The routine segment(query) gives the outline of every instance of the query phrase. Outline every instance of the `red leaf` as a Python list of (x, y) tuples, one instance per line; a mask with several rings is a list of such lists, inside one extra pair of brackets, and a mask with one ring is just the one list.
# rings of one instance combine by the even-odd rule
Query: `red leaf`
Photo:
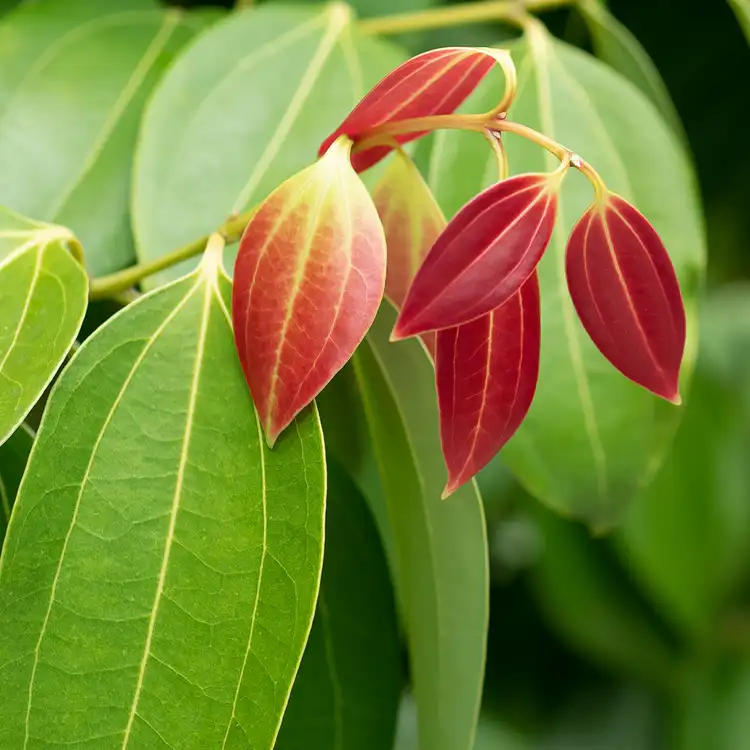
[[(383, 226), (387, 248), (387, 267), (385, 294), (395, 307), (400, 310), (414, 276), (426, 255), (446, 225), (446, 220), (421, 174), (408, 156), (399, 149), (372, 193)], [(429, 352), (434, 358), (435, 335), (431, 332), (422, 337)]]
[[(344, 134), (354, 141), (375, 128), (389, 122), (453, 113), (472, 92), (501, 56), (508, 54), (500, 50), (453, 47), (433, 50), (411, 58), (386, 76), (361, 100), (335, 132), (324, 141), (318, 153), (323, 153), (336, 138)], [(367, 169), (382, 159), (391, 150), (391, 146), (379, 146), (354, 154), (352, 162), (357, 172)], [(394, 137), (402, 144), (420, 137), (426, 133), (415, 132)]]
[(372, 200), (351, 166), (349, 156), (351, 145), (343, 138), (335, 143), (321, 160), (286, 181), (267, 198), (248, 225), (242, 238), (234, 274), (233, 311), (235, 338), (242, 367), (269, 443), (308, 405), (351, 356), (372, 323), (383, 294), (386, 258), (383, 232)]
[(668, 253), (656, 232), (643, 215), (621, 197), (609, 194), (603, 202), (592, 205), (574, 227), (567, 247), (566, 270), (569, 290), (579, 317), (597, 348), (623, 375), (665, 399), (679, 404), (678, 382), (686, 335), (685, 313), (678, 281)]
[(549, 242), (555, 219), (560, 172), (550, 174), (524, 174), (501, 181), (482, 192), (459, 211), (433, 246), (414, 279), (393, 332), (392, 339), (396, 340), (469, 322), (499, 307), (515, 293), (534, 270)]
[(491, 460), (516, 431), (527, 414), (535, 392), (539, 369), (540, 345), (540, 307), (537, 273), (533, 272), (520, 289), (499, 308), (467, 324), (438, 332), (436, 368), (442, 447), (449, 474), (444, 496), (448, 495), (470, 479)]

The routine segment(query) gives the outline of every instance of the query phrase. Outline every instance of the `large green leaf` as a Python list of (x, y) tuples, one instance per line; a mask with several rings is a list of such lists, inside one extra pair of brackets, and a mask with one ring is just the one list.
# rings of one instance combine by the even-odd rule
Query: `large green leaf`
[(667, 618), (693, 639), (710, 639), (727, 601), (747, 581), (747, 566), (750, 559), (750, 466), (746, 458), (750, 453), (750, 360), (750, 292), (745, 287), (712, 293), (701, 308), (702, 341), (691, 398), (671, 452), (651, 486), (633, 505), (616, 537), (627, 562)]
[[(592, 199), (592, 190), (583, 176), (572, 170), (564, 181), (555, 233), (539, 268), (542, 304), (542, 350), (539, 386), (527, 420), (503, 451), (503, 458), (531, 493), (561, 512), (582, 517), (601, 530), (617, 520), (641, 484), (647, 481), (668, 445), (681, 410), (656, 399), (616, 372), (590, 341), (577, 318), (567, 291), (564, 269), (565, 244), (572, 227)], [(689, 317), (689, 341), (683, 373), (683, 393), (692, 368), (695, 333), (694, 306), (704, 263), (703, 227), (693, 176), (680, 145), (649, 100), (629, 82), (592, 57), (552, 38), (537, 24), (527, 41), (513, 48), (519, 70), (519, 95), (510, 112), (511, 118), (538, 129), (581, 154), (598, 169), (609, 186), (634, 203), (652, 221), (664, 240), (679, 275)], [(443, 133), (436, 142), (431, 167), (431, 183), (444, 209), (451, 214), (497, 176), (492, 154), (480, 137), (471, 133)], [(506, 141), (512, 172), (550, 170), (556, 161), (537, 146), (509, 134)], [(474, 111), (482, 111), (498, 98), (498, 89), (490, 79), (466, 105)]]
[(402, 686), (401, 654), (391, 586), (381, 544), (373, 520), (361, 495), (339, 465), (329, 460), (325, 558), (316, 614), (301, 666), (289, 702), (275, 750), (306, 750), (334, 748), (338, 750), (392, 750)]
[(750, 0), (729, 0), (731, 6), (735, 13), (748, 41), (750, 41)]
[(33, 433), (23, 424), (11, 436), (4, 444), (0, 445), (0, 542), (1, 544), (10, 518), (11, 511), (23, 474), (33, 442)]
[(636, 37), (610, 13), (605, 6), (596, 0), (577, 0), (577, 6), (581, 11), (589, 29), (596, 55), (630, 81), (651, 99), (664, 118), (678, 135), (686, 142), (686, 137), (678, 114), (666, 86), (653, 62)]
[[(178, 60), (159, 85), (145, 115), (135, 166), (133, 205), (134, 225), (138, 256), (148, 261), (216, 229), (230, 214), (248, 208), (266, 197), (279, 183), (314, 161), (320, 143), (339, 123), (370, 86), (403, 60), (401, 53), (382, 42), (362, 36), (353, 29), (347, 7), (338, 3), (316, 8), (277, 6), (272, 4), (234, 14), (201, 36)], [(164, 282), (191, 265), (187, 264), (158, 275), (151, 283)]]
[[(0, 201), (20, 212), (72, 228), (86, 247), (88, 268), (95, 276), (127, 266), (135, 258), (129, 223), (130, 167), (141, 113), (150, 90), (178, 50), (204, 23), (179, 11), (143, 10), (120, 12), (125, 2), (108, 3), (111, 11), (103, 15), (101, 3), (50, 0), (21, 7), (0, 24)], [(150, 7), (153, 2), (135, 4)]]
[(476, 487), (469, 483), (446, 500), (440, 500), (447, 474), (441, 456), (433, 370), (429, 359), (418, 340), (392, 344), (387, 341), (395, 320), (395, 310), (385, 301), (365, 343), (355, 354), (354, 364), (382, 480), (393, 544), (396, 585), (408, 637), (413, 688), (418, 709), (421, 745), (432, 750), (471, 750), (473, 743), (483, 683), (488, 615), (488, 555), (483, 511)]
[(5, 688), (0, 714), (0, 747), (74, 746), (105, 748), (178, 747), (271, 749), (312, 622), (322, 561), (325, 470), (319, 419), (311, 407), (285, 432), (272, 452), (266, 448), (236, 355), (228, 310), (231, 291), (212, 252), (197, 272), (127, 307), (82, 345), (53, 390), (16, 503), (0, 562), (0, 679)]
[(86, 309), (88, 293), (88, 279), (80, 261), (80, 245), (66, 228), (31, 221), (0, 207), (0, 445), (18, 427), (48, 385), (73, 343), (81, 325)]

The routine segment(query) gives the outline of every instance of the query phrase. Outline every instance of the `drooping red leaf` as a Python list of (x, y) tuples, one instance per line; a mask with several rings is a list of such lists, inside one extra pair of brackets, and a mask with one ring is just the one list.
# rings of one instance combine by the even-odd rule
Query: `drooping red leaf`
[[(383, 78), (359, 103), (336, 130), (322, 144), (319, 153), (323, 153), (336, 138), (343, 134), (356, 141), (385, 123), (452, 113), (471, 93), (500, 57), (505, 61), (508, 53), (500, 50), (458, 47), (451, 47), (429, 51), (410, 59)], [(391, 146), (377, 146), (354, 154), (352, 162), (357, 172), (368, 169), (390, 152)], [(424, 131), (396, 136), (396, 140), (402, 144), (420, 137)]]
[(240, 361), (269, 444), (273, 445), (280, 432), (308, 405), (351, 356), (372, 323), (383, 294), (386, 258), (383, 232), (372, 200), (349, 162), (350, 143), (344, 137), (333, 144), (321, 160), (284, 182), (260, 207), (243, 234), (235, 268), (233, 294), (233, 316), (235, 339)]
[[(385, 294), (398, 310), (400, 310), (414, 276), (426, 255), (447, 224), (442, 212), (418, 169), (406, 154), (398, 149), (373, 192), (373, 198), (383, 226), (387, 247), (387, 267)], [(430, 353), (434, 358), (435, 335), (432, 331), (421, 337)]]
[(534, 270), (549, 242), (554, 225), (561, 172), (550, 174), (524, 174), (501, 181), (482, 192), (460, 210), (434, 244), (414, 278), (391, 338), (396, 340), (469, 322), (499, 307), (515, 293)]
[(569, 290), (579, 317), (597, 348), (623, 375), (665, 399), (679, 404), (678, 382), (686, 335), (686, 319), (681, 293), (673, 265), (659, 236), (643, 215), (621, 197), (610, 193), (604, 200), (591, 206), (575, 226), (569, 240), (566, 257), (566, 271)]
[(534, 396), (538, 377), (540, 352), (540, 312), (538, 279), (535, 270), (519, 290), (499, 308), (471, 322), (455, 328), (441, 330), (437, 334), (436, 373), (442, 447), (449, 474), (444, 496), (448, 495), (470, 479), (491, 460), (512, 436), (525, 418)]

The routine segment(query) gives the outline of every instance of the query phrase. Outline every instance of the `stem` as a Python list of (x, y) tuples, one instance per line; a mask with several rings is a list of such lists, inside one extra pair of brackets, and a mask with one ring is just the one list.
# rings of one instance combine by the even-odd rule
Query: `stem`
[(573, 0), (482, 0), (441, 8), (361, 20), (358, 25), (360, 30), (366, 33), (386, 35), (451, 27), (485, 21), (502, 20), (518, 25), (518, 10), (541, 11), (571, 5)]
[(91, 281), (90, 288), (90, 299), (94, 300), (112, 297), (130, 289), (145, 278), (205, 252), (208, 241), (215, 234), (219, 234), (228, 245), (240, 239), (247, 225), (257, 209), (253, 208), (228, 220), (214, 233), (200, 238), (161, 257)]

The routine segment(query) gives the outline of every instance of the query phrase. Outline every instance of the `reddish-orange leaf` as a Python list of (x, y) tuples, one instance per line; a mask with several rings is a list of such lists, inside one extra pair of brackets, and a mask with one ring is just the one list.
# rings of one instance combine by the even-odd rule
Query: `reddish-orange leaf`
[(535, 270), (519, 290), (499, 308), (471, 322), (455, 328), (441, 330), (437, 334), (436, 372), (442, 447), (449, 474), (444, 496), (448, 495), (470, 479), (491, 460), (516, 431), (526, 416), (534, 395), (538, 378), (540, 351), (540, 313), (538, 280)]
[(578, 314), (591, 339), (608, 360), (627, 377), (666, 400), (679, 403), (678, 381), (686, 337), (686, 319), (680, 288), (671, 260), (656, 231), (641, 213), (619, 196), (609, 193), (604, 199), (591, 206), (573, 229), (567, 248), (566, 269), (570, 294)]
[(558, 188), (563, 171), (550, 174), (524, 174), (501, 181), (482, 192), (459, 211), (435, 243), (414, 278), (392, 336), (396, 340), (469, 322), (499, 307), (515, 293), (534, 270), (549, 242), (555, 221)]
[(235, 269), (233, 293), (233, 318), (236, 344), (242, 366), (268, 441), (272, 445), (281, 431), (308, 405), (351, 356), (372, 323), (383, 294), (386, 258), (383, 232), (372, 200), (349, 162), (351, 143), (343, 137), (316, 163), (284, 182), (260, 207), (243, 234)]
[[(400, 310), (412, 280), (427, 253), (447, 224), (444, 216), (418, 169), (406, 154), (398, 150), (373, 192), (373, 198), (384, 228), (387, 247), (387, 268), (385, 294), (395, 307)], [(430, 354), (434, 356), (435, 334), (427, 333), (422, 338)]]
[[(364, 97), (339, 127), (323, 142), (319, 153), (323, 153), (336, 138), (343, 134), (355, 141), (359, 140), (386, 123), (452, 113), (469, 95), (498, 60), (509, 70), (513, 70), (507, 51), (478, 48), (451, 47), (429, 51), (408, 60), (385, 77)], [(358, 172), (371, 167), (390, 151), (391, 146), (378, 146), (353, 154), (353, 165)], [(396, 136), (396, 140), (402, 144), (422, 136), (424, 131)]]

